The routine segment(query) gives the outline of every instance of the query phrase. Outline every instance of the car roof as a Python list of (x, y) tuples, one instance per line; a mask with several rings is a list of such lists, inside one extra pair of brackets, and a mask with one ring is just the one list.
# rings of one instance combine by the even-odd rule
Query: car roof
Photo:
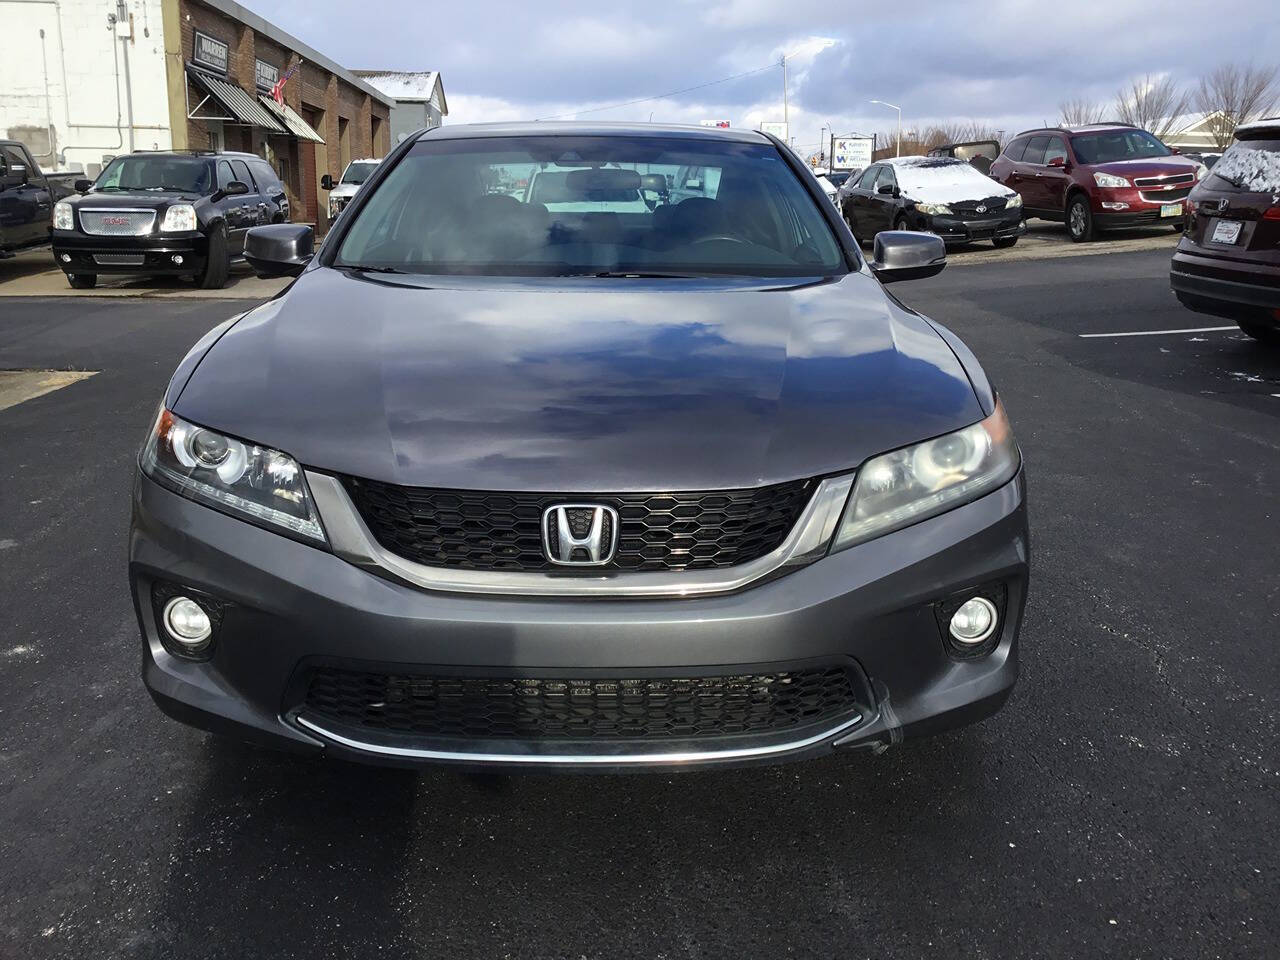
[(923, 167), (934, 168), (944, 166), (969, 166), (968, 162), (959, 158), (947, 156), (931, 156), (912, 155), (908, 156), (887, 158), (878, 162), (901, 168)]
[(1261, 138), (1267, 135), (1275, 135), (1280, 134), (1280, 116), (1259, 120), (1237, 126), (1234, 132), (1237, 139), (1244, 133), (1246, 139), (1252, 139)]
[(768, 143), (773, 142), (764, 134), (755, 130), (653, 123), (552, 122), (535, 122), (505, 122), (449, 125), (436, 127), (421, 133), (420, 139), (456, 139), (543, 136), (616, 136), (666, 138), (672, 137), (730, 142)]
[(357, 163), (379, 163), (382, 161), (378, 158), (356, 158), (349, 161), (348, 166)]
[(176, 156), (217, 158), (224, 157), (249, 160), (263, 160), (263, 158), (253, 153), (233, 151), (197, 150), (174, 150), (137, 150), (118, 156)]
[(1126, 130), (1141, 129), (1133, 125), (1118, 121), (1073, 125), (1063, 125), (1048, 127), (1033, 128), (1021, 131), (1014, 136), (1019, 137), (1030, 134), (1051, 134), (1058, 133), (1075, 134), (1085, 132), (1093, 132), (1113, 130)]

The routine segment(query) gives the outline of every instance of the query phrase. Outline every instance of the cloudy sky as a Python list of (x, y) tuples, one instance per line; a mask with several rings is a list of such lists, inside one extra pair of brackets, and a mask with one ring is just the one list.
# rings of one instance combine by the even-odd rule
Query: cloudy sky
[[(548, 118), (683, 122), (725, 118), (737, 127), (782, 118), (783, 82), (777, 59), (788, 53), (791, 133), (798, 147), (816, 147), (824, 123), (842, 132), (886, 130), (897, 121), (894, 112), (867, 102), (874, 98), (902, 105), (904, 126), (943, 120), (980, 120), (1010, 132), (1057, 118), (1057, 103), (1073, 95), (1112, 102), (1118, 87), (1137, 75), (1169, 74), (1190, 84), (1203, 72), (1227, 61), (1280, 62), (1280, 20), (1274, 0), (1235, 0), (1229, 5), (1174, 6), (1166, 0), (1073, 0), (1063, 18), (1060, 6), (1041, 0), (974, 0), (963, 2), (838, 3), (833, 0), (647, 0), (643, 3), (476, 0), (425, 3), (403, 0), (248, 0), (247, 6), (347, 67), (442, 71), (450, 108), (449, 123)], [(678, 91), (737, 74), (748, 75), (664, 98), (601, 110), (602, 106)]]

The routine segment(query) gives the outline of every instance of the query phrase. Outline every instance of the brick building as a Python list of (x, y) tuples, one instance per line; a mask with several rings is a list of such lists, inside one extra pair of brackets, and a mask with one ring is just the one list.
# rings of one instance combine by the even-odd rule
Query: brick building
[[(391, 147), (390, 116), (394, 100), (281, 30), (229, 0), (165, 0), (166, 69), (174, 147), (244, 150), (264, 156), (277, 169), (291, 196), (295, 220), (315, 223), (321, 233), (327, 226), (327, 203), (319, 182), (326, 172), (337, 178), (352, 158), (384, 156)], [(269, 94), (273, 84), (294, 69), (283, 89), (284, 105), (276, 104)]]

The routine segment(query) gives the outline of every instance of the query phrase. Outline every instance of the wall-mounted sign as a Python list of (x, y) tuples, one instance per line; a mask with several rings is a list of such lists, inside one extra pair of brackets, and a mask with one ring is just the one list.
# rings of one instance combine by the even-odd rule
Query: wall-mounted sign
[(873, 139), (868, 137), (834, 137), (832, 152), (833, 156), (831, 168), (837, 170), (847, 170), (864, 169), (872, 163)]
[(279, 68), (274, 66), (259, 59), (255, 59), (255, 76), (257, 88), (269, 91), (279, 81)]
[(228, 68), (228, 56), (229, 48), (227, 44), (197, 30), (194, 35), (193, 61), (201, 65), (226, 75)]

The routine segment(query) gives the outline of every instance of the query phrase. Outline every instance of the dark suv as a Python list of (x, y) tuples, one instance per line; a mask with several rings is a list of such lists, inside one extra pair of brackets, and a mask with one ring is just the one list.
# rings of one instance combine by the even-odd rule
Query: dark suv
[[(200, 727), (303, 751), (381, 762), (605, 769), (774, 761), (890, 744), (978, 720), (997, 710), (1013, 688), (1029, 561), (1022, 461), (1003, 407), (974, 355), (948, 329), (901, 304), (882, 285), (936, 274), (946, 264), (942, 239), (918, 232), (880, 232), (869, 263), (801, 160), (779, 140), (751, 130), (547, 122), (442, 126), (409, 137), (372, 173), (314, 256), (310, 226), (286, 224), (251, 229), (245, 256), (261, 273), (297, 276), (282, 294), (209, 332), (178, 366), (151, 425), (134, 488), (128, 579), (141, 630), (145, 684), (162, 710)], [(550, 186), (546, 203), (501, 189), (534, 169)], [(648, 205), (650, 176), (683, 184), (685, 199)]]
[(55, 260), (75, 289), (95, 287), (98, 274), (179, 275), (193, 278), (203, 288), (221, 288), (227, 281), (231, 260), (241, 257), (246, 230), (253, 226), (288, 221), (290, 205), (278, 176), (264, 159), (248, 153), (166, 151), (133, 153), (115, 158), (92, 185), (85, 179), (75, 185), (84, 194), (58, 202), (54, 208), (52, 242)]
[(989, 176), (1021, 194), (1026, 216), (1065, 222), (1073, 242), (1091, 240), (1098, 229), (1130, 227), (1166, 223), (1180, 231), (1184, 223), (1185, 201), (1192, 188), (1207, 171), (1203, 164), (1179, 156), (1147, 131), (1122, 124), (1111, 123), (1069, 127), (1042, 128), (1020, 132), (991, 164)]
[(1187, 230), (1174, 255), (1171, 268), (1171, 284), (1179, 300), (1192, 310), (1233, 320), (1251, 337), (1280, 344), (1280, 118), (1237, 127), (1234, 142), (1191, 195)]

